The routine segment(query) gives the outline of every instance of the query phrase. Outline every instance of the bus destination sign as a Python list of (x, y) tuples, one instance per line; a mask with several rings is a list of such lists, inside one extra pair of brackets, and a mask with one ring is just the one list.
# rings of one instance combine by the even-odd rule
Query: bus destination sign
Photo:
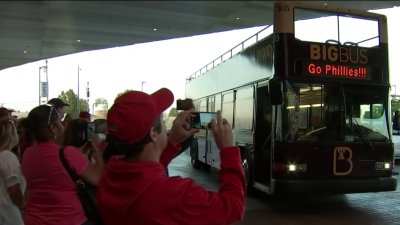
[(340, 78), (357, 79), (370, 80), (371, 77), (370, 70), (366, 65), (368, 64), (367, 49), (365, 48), (352, 47), (348, 46), (343, 46), (320, 44), (312, 43), (309, 47), (309, 59), (305, 66), (305, 73), (310, 76), (321, 77), (321, 78), (326, 77)]
[(319, 76), (338, 77), (351, 78), (366, 79), (367, 77), (367, 71), (368, 71), (367, 67), (359, 66), (347, 66), (343, 65), (327, 64), (318, 64), (310, 62), (307, 66), (306, 70), (309, 75), (315, 76)]

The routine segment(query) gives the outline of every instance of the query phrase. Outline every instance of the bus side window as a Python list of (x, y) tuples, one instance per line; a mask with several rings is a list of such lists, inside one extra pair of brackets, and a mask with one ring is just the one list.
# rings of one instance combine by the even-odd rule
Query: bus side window
[(254, 103), (253, 94), (253, 87), (249, 88), (243, 89), (238, 90), (236, 94), (235, 109), (235, 128), (238, 129), (243, 129), (250, 130), (252, 129), (253, 115), (253, 107)]
[(200, 102), (199, 107), (197, 111), (203, 112), (207, 112), (207, 98), (204, 98), (200, 100)]
[(216, 94), (215, 96), (214, 111), (214, 112), (221, 111), (221, 102), (222, 104), (221, 99), (221, 94)]
[(207, 112), (215, 112), (215, 96), (213, 95), (214, 96), (210, 96), (208, 97)]
[(195, 111), (199, 111), (200, 105), (200, 101), (202, 100), (197, 100), (193, 101), (193, 102), (195, 109)]
[(227, 92), (229, 93), (223, 94), (222, 101), (222, 117), (225, 118), (228, 122), (230, 124), (233, 126), (233, 115), (234, 97), (234, 93), (232, 92)]

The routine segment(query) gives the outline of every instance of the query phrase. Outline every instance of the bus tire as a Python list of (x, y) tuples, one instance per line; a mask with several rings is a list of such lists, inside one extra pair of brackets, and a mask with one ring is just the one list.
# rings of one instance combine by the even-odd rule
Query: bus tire
[(193, 139), (193, 141), (191, 145), (190, 144), (190, 149), (191, 163), (192, 167), (197, 170), (202, 168), (202, 162), (198, 160), (198, 146), (197, 139)]
[(199, 170), (197, 169), (201, 169), (202, 166), (200, 161), (192, 157), (191, 160), (191, 164), (193, 168)]
[(240, 147), (241, 157), (242, 166), (244, 174), (245, 180), (245, 184), (247, 188), (247, 193), (250, 194), (253, 192), (253, 178), (251, 172), (251, 167), (250, 154), (246, 147)]
[(211, 165), (205, 163), (201, 163), (204, 165), (202, 165), (202, 169), (207, 172), (210, 171), (211, 167)]

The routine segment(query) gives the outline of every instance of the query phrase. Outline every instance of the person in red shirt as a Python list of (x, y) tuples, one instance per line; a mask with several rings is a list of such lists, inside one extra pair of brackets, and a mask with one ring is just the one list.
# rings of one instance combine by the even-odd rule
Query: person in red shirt
[(242, 219), (244, 211), (245, 181), (238, 147), (234, 146), (232, 131), (228, 123), (221, 118), (221, 113), (217, 112), (217, 119), (212, 120), (211, 127), (215, 140), (221, 154), (220, 190), (216, 192), (208, 191), (191, 179), (176, 176), (170, 177), (166, 175), (165, 168), (180, 148), (179, 144), (199, 130), (189, 129), (188, 119), (193, 110), (185, 111), (179, 113), (168, 135), (162, 120), (162, 112), (168, 108), (173, 102), (174, 96), (170, 90), (163, 88), (150, 95), (137, 91), (130, 91), (118, 97), (109, 111), (107, 117), (108, 132), (107, 136), (108, 148), (115, 153), (106, 163), (97, 188), (97, 198), (99, 210), (106, 225), (116, 224), (121, 225), (188, 224), (193, 225), (197, 224), (206, 225), (210, 224), (226, 225)]

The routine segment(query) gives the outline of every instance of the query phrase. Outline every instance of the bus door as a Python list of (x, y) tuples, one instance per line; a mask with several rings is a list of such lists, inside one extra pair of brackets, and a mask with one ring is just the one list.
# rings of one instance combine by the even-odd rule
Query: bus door
[[(211, 130), (208, 130), (207, 137), (208, 142), (209, 146), (208, 151), (207, 160), (210, 164), (212, 166), (216, 168), (220, 168), (220, 152), (215, 142), (213, 134)], [(221, 94), (217, 94), (210, 97), (209, 98), (208, 103), (208, 108), (209, 112), (215, 112), (220, 111), (222, 110), (221, 106), (222, 102), (222, 96)]]
[[(211, 130), (212, 129), (207, 129), (206, 132), (205, 154), (205, 164), (206, 164), (205, 168), (207, 169), (211, 166), (215, 166), (216, 158), (216, 156), (219, 156), (219, 152), (214, 140), (213, 134)], [(207, 104), (207, 112), (215, 112), (215, 96), (211, 96), (207, 98), (208, 103)]]
[[(197, 142), (198, 160), (205, 164), (207, 163), (207, 154), (208, 144), (207, 142), (208, 130), (202, 129), (201, 128), (197, 134), (196, 132)], [(201, 99), (196, 108), (196, 111), (202, 112), (206, 112), (207, 110), (207, 98), (202, 98), (204, 99)]]
[[(217, 161), (216, 156), (220, 152), (217, 149), (213, 136), (211, 129), (200, 129), (196, 135), (197, 141), (198, 160), (202, 162), (203, 169), (207, 170), (211, 168), (211, 166), (216, 166)], [(201, 99), (196, 110), (202, 112), (213, 112), (215, 109), (214, 102), (215, 100), (213, 96), (207, 98)]]
[(273, 106), (270, 104), (269, 99), (268, 87), (265, 83), (265, 85), (257, 87), (256, 96), (256, 111), (255, 115), (256, 117), (254, 141), (255, 145), (254, 166), (254, 176), (255, 186), (257, 186), (257, 183), (263, 186), (269, 187), (270, 183), (271, 175), (271, 148), (272, 144), (271, 140), (272, 134), (272, 110)]

